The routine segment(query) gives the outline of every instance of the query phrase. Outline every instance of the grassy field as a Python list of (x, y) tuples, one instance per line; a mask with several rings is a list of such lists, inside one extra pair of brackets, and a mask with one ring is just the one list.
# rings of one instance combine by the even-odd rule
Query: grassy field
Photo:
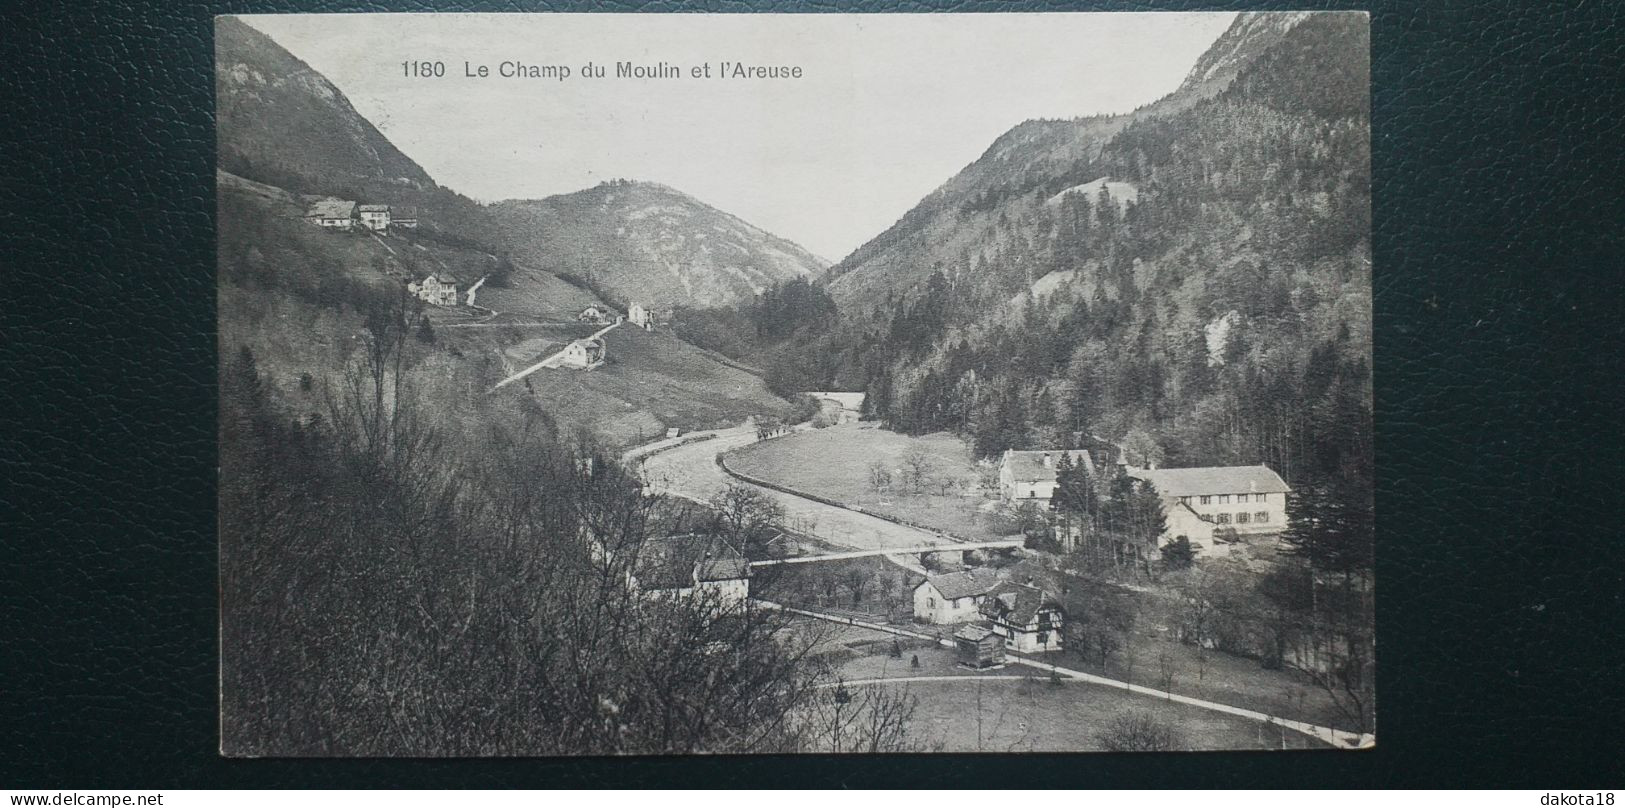
[[(903, 659), (889, 657), (889, 639), (854, 636), (845, 643), (852, 656), (838, 670), (846, 681), (877, 678), (896, 679), (920, 676), (949, 676), (963, 678), (963, 682), (899, 682), (891, 686), (904, 689), (919, 700), (911, 731), (916, 741), (951, 752), (1105, 751), (1099, 736), (1122, 713), (1148, 712), (1176, 728), (1178, 748), (1198, 750), (1280, 748), (1284, 742), (1287, 748), (1324, 748), (1320, 743), (1299, 734), (1266, 727), (1244, 719), (1077, 681), (1050, 682), (1045, 676), (1022, 666), (1011, 666), (978, 676), (954, 664), (953, 652), (918, 641), (904, 641)], [(911, 667), (915, 656), (920, 660), (920, 668)]]
[[(988, 501), (977, 488), (979, 472), (964, 441), (947, 434), (910, 436), (864, 425), (850, 424), (802, 432), (749, 446), (729, 455), (730, 468), (798, 490), (897, 517), (970, 538), (998, 538), (1007, 534), (1002, 520), (978, 508)], [(895, 482), (889, 492), (877, 492), (869, 481), (869, 464), (878, 460), (896, 477), (906, 455), (913, 449), (922, 449), (930, 460), (932, 483), (923, 494), (906, 492)], [(952, 480), (953, 492), (943, 496), (935, 484), (936, 480)]]

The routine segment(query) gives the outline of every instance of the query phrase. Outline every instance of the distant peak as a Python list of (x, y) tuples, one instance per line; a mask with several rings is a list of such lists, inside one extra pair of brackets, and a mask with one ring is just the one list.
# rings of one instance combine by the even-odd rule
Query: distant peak
[(1181, 86), (1182, 91), (1211, 80), (1220, 80), (1230, 77), (1276, 42), (1288, 31), (1310, 17), (1312, 12), (1244, 12), (1237, 15), (1231, 25), (1198, 60)]

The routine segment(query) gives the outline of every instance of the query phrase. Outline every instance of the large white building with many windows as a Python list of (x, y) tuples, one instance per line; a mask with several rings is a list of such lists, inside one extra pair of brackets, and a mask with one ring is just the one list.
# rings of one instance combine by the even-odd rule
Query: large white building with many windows
[(1292, 490), (1276, 472), (1264, 465), (1165, 469), (1128, 469), (1127, 473), (1152, 485), (1162, 498), (1168, 524), (1167, 539), (1183, 535), (1199, 544), (1206, 544), (1216, 530), (1231, 528), (1239, 535), (1278, 533), (1285, 528), (1287, 520), (1287, 494)]

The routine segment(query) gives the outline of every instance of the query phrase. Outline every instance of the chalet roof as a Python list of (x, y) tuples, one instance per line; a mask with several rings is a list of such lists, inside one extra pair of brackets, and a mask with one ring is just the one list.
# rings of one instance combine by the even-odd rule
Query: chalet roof
[(727, 558), (714, 558), (701, 561), (695, 568), (695, 578), (700, 581), (717, 581), (742, 579), (748, 577), (749, 564), (743, 557), (735, 556)]
[(352, 218), (357, 203), (351, 201), (331, 199), (327, 200), (321, 200), (311, 204), (306, 213), (306, 218)]
[(418, 209), (414, 206), (391, 206), (392, 218), (399, 219), (414, 219), (418, 218)]
[(391, 206), (386, 204), (360, 204), (357, 209), (360, 212), (390, 212)]
[(1285, 493), (1291, 490), (1278, 474), (1265, 465), (1247, 466), (1133, 470), (1129, 474), (1152, 484), (1163, 497), (1222, 494), (1251, 493)]
[(1039, 610), (1044, 606), (1058, 607), (1057, 603), (1042, 590), (1031, 586), (1006, 582), (993, 589), (981, 607), (981, 614), (1010, 625), (1024, 626), (1031, 622)]
[[(1068, 450), (1041, 450), (1027, 451), (1007, 450), (1002, 462), (1011, 468), (1013, 479), (1018, 482), (1045, 482), (1054, 481), (1057, 477), (1057, 470), (1062, 456), (1069, 456), (1074, 464), (1081, 463), (1093, 473), (1094, 464), (1088, 450), (1072, 449)], [(1050, 458), (1049, 465), (1044, 462), (1046, 457)]]
[(994, 634), (990, 626), (982, 624), (969, 624), (962, 627), (955, 632), (953, 636), (958, 639), (963, 639), (974, 642), (978, 642)]
[(944, 598), (953, 599), (983, 595), (998, 585), (1001, 579), (997, 571), (990, 568), (975, 568), (967, 571), (928, 576), (923, 583), (930, 583)]
[(748, 562), (739, 552), (726, 542), (716, 537), (691, 535), (650, 538), (644, 543), (635, 574), (646, 589), (677, 589), (691, 587), (697, 581), (713, 581), (730, 580), (748, 577)]

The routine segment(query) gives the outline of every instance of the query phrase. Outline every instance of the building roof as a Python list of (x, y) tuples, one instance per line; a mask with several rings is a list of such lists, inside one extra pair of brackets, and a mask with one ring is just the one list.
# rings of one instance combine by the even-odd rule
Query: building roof
[(996, 570), (989, 568), (975, 568), (967, 571), (928, 576), (923, 583), (929, 583), (945, 598), (954, 599), (985, 594), (999, 584), (1002, 579)]
[(1163, 497), (1176, 497), (1198, 495), (1249, 493), (1288, 493), (1291, 489), (1278, 474), (1265, 465), (1248, 466), (1131, 470), (1130, 475), (1152, 484)]
[(570, 347), (575, 347), (579, 346), (584, 353), (590, 356), (595, 354), (602, 356), (605, 351), (605, 343), (600, 339), (579, 339), (570, 343)]
[(392, 206), (391, 209), (392, 218), (401, 219), (414, 219), (418, 217), (418, 209), (413, 206)]
[(993, 589), (980, 608), (982, 614), (1010, 625), (1024, 626), (1031, 622), (1041, 607), (1047, 606), (1058, 608), (1058, 604), (1047, 593), (1035, 587), (1006, 581)]
[(825, 399), (836, 402), (845, 410), (860, 411), (862, 410), (866, 394), (862, 392), (844, 392), (827, 391), (823, 392), (808, 392), (804, 394), (819, 399)]
[[(1011, 468), (1013, 479), (1019, 482), (1043, 482), (1054, 481), (1057, 476), (1057, 467), (1063, 455), (1071, 457), (1075, 464), (1080, 462), (1093, 473), (1094, 464), (1088, 450), (1072, 449), (1068, 450), (1043, 450), (1027, 451), (1007, 450), (1002, 461)], [(1046, 457), (1050, 458), (1048, 465), (1044, 462)]]
[(357, 209), (360, 212), (390, 212), (391, 206), (384, 204), (360, 204)]
[(306, 218), (352, 218), (356, 203), (352, 201), (329, 199), (315, 202), (307, 209)]
[(742, 579), (748, 577), (749, 561), (737, 555), (733, 557), (705, 559), (696, 565), (694, 574), (698, 581), (717, 581)]
[(957, 639), (962, 639), (974, 642), (978, 642), (994, 634), (991, 628), (984, 624), (969, 624), (962, 627), (955, 632), (953, 636)]
[(692, 587), (698, 581), (717, 581), (739, 579), (748, 577), (749, 562), (728, 543), (714, 536), (683, 535), (648, 539), (643, 545), (636, 573), (638, 579), (646, 589), (678, 589)]

